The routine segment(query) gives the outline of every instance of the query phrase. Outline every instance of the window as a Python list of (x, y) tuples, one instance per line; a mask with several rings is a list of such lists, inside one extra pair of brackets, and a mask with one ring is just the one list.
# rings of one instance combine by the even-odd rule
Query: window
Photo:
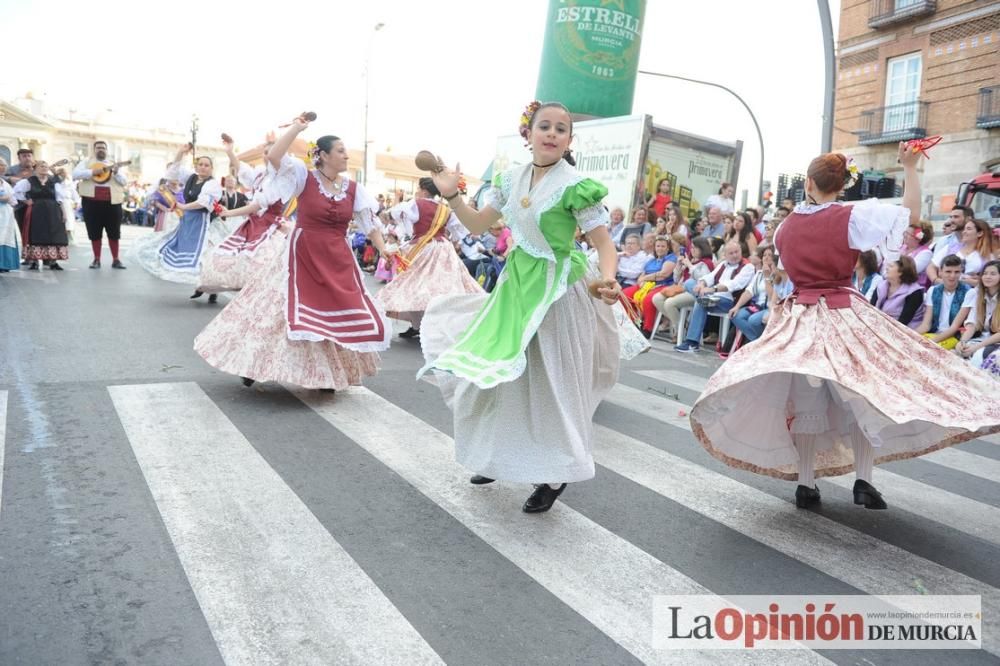
[(904, 9), (921, 3), (924, 0), (895, 0), (895, 8), (897, 12)]
[(5, 145), (0, 145), (0, 156), (8, 165), (12, 165), (11, 158), (11, 152), (10, 148)]
[(918, 119), (919, 107), (915, 102), (919, 99), (922, 64), (921, 53), (915, 53), (888, 60), (886, 71), (885, 114), (883, 132), (889, 132), (903, 130), (914, 126)]
[(79, 155), (85, 157), (89, 155), (91, 151), (91, 147), (86, 143), (74, 143), (73, 152), (75, 155)]

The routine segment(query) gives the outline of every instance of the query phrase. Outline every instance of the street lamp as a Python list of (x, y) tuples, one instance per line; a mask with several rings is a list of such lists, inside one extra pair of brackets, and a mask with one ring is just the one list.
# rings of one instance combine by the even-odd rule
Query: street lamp
[(195, 156), (196, 152), (195, 148), (196, 144), (198, 127), (198, 116), (194, 113), (192, 117), (191, 130), (192, 160), (195, 161), (196, 160)]
[(836, 82), (835, 75), (835, 66), (834, 45), (831, 15), (828, 0), (817, 0), (820, 17), (824, 46), (825, 76), (824, 109), (821, 153), (829, 153), (832, 149), (832, 141), (834, 114), (834, 99)]
[(717, 83), (679, 76), (649, 71), (639, 70), (638, 73), (646, 75), (680, 80), (693, 83), (719, 88), (727, 92), (736, 98), (744, 107), (747, 111), (755, 127), (758, 137), (761, 157), (760, 162), (757, 204), (759, 204), (761, 199), (764, 180), (763, 178), (764, 168), (764, 143), (760, 127), (756, 118), (748, 104), (735, 92), (731, 89), (723, 85)]
[(385, 26), (385, 22), (379, 22), (374, 25), (373, 31), (370, 36), (367, 50), (364, 70), (365, 82), (366, 86), (365, 93), (364, 128), (364, 161), (362, 175), (362, 184), (367, 186), (367, 179), (369, 170), (368, 155), (369, 146), (368, 133), (369, 110), (370, 80), (369, 71), (372, 47), (375, 35), (379, 31)]

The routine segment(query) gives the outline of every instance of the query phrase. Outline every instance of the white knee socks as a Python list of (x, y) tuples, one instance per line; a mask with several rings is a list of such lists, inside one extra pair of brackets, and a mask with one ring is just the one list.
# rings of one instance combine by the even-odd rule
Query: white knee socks
[(815, 453), (816, 435), (812, 434), (798, 433), (793, 433), (793, 442), (797, 451), (799, 456), (798, 467), (798, 484), (811, 488), (815, 485), (814, 470), (814, 461)]
[(851, 441), (854, 454), (856, 475), (857, 479), (865, 481), (870, 483), (872, 478), (874, 455), (874, 450), (865, 434), (856, 423), (851, 427)]

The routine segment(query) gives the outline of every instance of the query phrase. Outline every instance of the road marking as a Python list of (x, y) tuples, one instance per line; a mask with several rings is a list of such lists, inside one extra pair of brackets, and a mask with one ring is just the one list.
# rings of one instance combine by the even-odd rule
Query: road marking
[(226, 664), (278, 663), (444, 663), (223, 413), (194, 382), (108, 387), (111, 397), (173, 543)]
[[(594, 455), (599, 464), (661, 495), (773, 549), (872, 595), (955, 594), (982, 595), (985, 616), (994, 627), (1000, 627), (1000, 590), (815, 513), (798, 510), (789, 500), (784, 500), (608, 428), (597, 425)], [(995, 631), (984, 630), (984, 649), (1000, 655), (1000, 639)]]
[[(902, 509), (1000, 546), (1000, 509), (903, 476), (878, 467), (875, 472), (874, 483), (886, 493), (889, 502)], [(669, 425), (691, 431), (688, 415), (691, 407), (660, 395), (619, 384), (612, 389), (606, 400)], [(844, 475), (837, 477), (823, 477), (824, 481), (849, 489), (853, 487), (854, 481), (853, 475)]]
[(637, 370), (636, 373), (646, 377), (685, 388), (696, 392), (700, 394), (704, 389), (709, 379), (676, 370), (666, 370), (662, 371), (652, 370)]
[(8, 391), (0, 391), (0, 514), (2, 514), (3, 482), (6, 441), (7, 405)]
[(1000, 461), (957, 448), (951, 447), (934, 452), (926, 456), (926, 459), (939, 465), (994, 482), (1000, 482)]
[[(549, 514), (528, 516), (519, 511), (526, 492), (526, 485), (493, 484), (479, 489), (468, 484), (469, 472), (455, 462), (452, 439), (399, 407), (364, 388), (353, 387), (331, 396), (293, 388), (289, 389), (320, 416), (382, 462), (591, 623), (645, 663), (677, 663), (677, 653), (652, 649), (651, 603), (653, 595), (712, 594), (704, 587), (558, 501)], [(761, 652), (759, 663), (819, 663), (827, 660), (807, 650)], [(684, 663), (718, 664), (718, 652), (683, 652)]]

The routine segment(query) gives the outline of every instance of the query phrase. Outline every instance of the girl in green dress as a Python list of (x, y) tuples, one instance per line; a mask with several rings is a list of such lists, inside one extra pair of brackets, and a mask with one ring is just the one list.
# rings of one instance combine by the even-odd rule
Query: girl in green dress
[[(503, 216), (512, 233), (515, 245), (491, 294), (448, 296), (430, 302), (422, 325), (422, 346), (427, 363), (421, 373), (434, 370), (453, 414), (457, 460), (476, 474), (470, 480), (477, 485), (497, 480), (537, 484), (523, 507), (524, 512), (546, 512), (569, 483), (593, 478), (595, 471), (591, 448), (593, 433), (592, 418), (598, 404), (617, 381), (619, 354), (618, 331), (612, 307), (621, 293), (615, 277), (618, 257), (608, 231), (608, 212), (601, 202), (608, 189), (576, 172), (569, 148), (572, 138), (572, 120), (565, 106), (557, 103), (532, 104), (522, 118), (522, 131), (532, 151), (533, 162), (496, 175), (488, 204), (476, 212), (458, 197), (459, 170), (446, 169), (434, 175), (434, 182), (461, 222), (474, 233), (482, 233)], [(587, 279), (587, 258), (573, 245), (577, 226), (585, 232), (598, 253), (598, 272)]]

